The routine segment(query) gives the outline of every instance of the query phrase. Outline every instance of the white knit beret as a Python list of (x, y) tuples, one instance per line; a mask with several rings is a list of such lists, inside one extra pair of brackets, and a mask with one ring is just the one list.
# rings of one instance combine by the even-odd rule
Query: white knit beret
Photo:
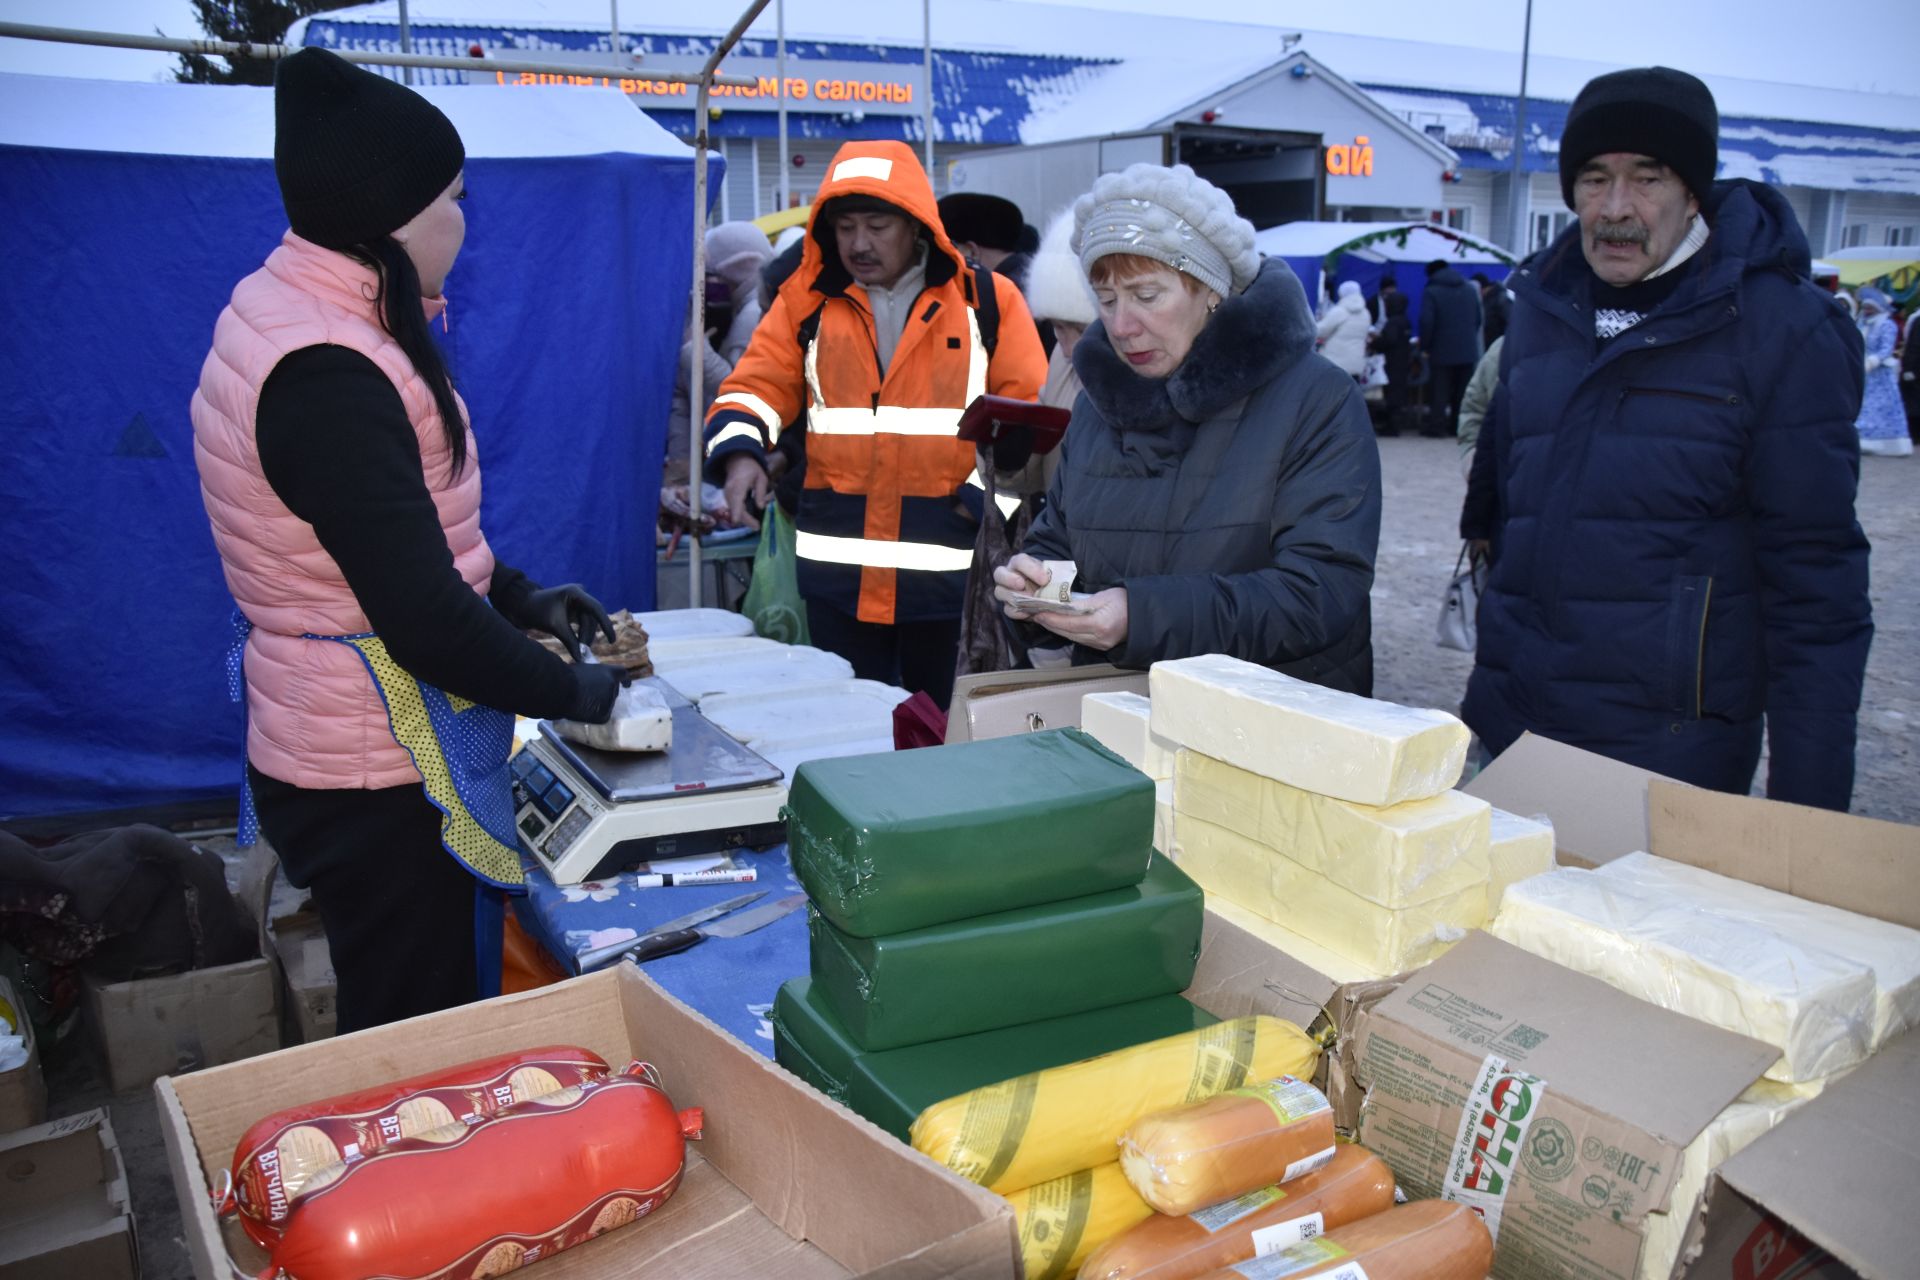
[(1150, 258), (1194, 277), (1222, 296), (1243, 291), (1258, 275), (1260, 264), (1253, 225), (1237, 214), (1228, 195), (1197, 175), (1191, 167), (1135, 164), (1120, 172), (1102, 175), (1074, 205), (1075, 228), (1072, 245), (1086, 271), (1101, 257), (1128, 252)]
[(1036, 320), (1046, 320), (1088, 326), (1096, 319), (1095, 302), (1083, 269), (1070, 246), (1074, 228), (1073, 210), (1069, 208), (1062, 210), (1048, 226), (1029, 268), (1026, 291), (1029, 309)]

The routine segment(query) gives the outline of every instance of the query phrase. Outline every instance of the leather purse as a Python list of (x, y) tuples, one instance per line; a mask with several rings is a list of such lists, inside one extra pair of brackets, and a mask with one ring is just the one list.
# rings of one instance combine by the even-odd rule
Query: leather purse
[(1148, 673), (1143, 670), (1128, 670), (1107, 664), (1052, 669), (985, 672), (960, 677), (955, 684), (949, 712), (946, 741), (950, 744), (1081, 725), (1081, 697), (1094, 692), (1148, 692)]

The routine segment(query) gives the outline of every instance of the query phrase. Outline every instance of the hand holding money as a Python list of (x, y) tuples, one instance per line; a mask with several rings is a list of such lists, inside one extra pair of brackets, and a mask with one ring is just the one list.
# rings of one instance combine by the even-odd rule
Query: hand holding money
[(1078, 570), (1072, 561), (1040, 561), (1020, 553), (994, 572), (996, 599), (1001, 602), (1008, 616), (1023, 620), (1041, 612), (1079, 613), (1082, 608), (1070, 589)]
[(1122, 644), (1127, 639), (1129, 624), (1128, 594), (1125, 587), (1113, 587), (1077, 599), (1071, 612), (1047, 612), (1033, 615), (1031, 620), (1064, 639), (1093, 650), (1107, 652)]

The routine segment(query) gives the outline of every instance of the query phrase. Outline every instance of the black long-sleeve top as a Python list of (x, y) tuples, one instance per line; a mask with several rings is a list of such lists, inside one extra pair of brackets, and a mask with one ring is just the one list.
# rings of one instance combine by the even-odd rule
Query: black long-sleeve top
[(566, 663), (523, 634), (513, 623), (535, 585), (520, 571), (496, 562), (487, 605), (458, 573), (425, 478), (417, 436), (396, 387), (372, 360), (348, 348), (318, 344), (284, 356), (263, 385), (254, 428), (264, 476), (290, 511), (313, 526), (319, 544), (334, 559), (372, 627), (398, 664), (424, 683), (478, 703), (530, 717), (570, 717), (579, 711), (576, 679)]

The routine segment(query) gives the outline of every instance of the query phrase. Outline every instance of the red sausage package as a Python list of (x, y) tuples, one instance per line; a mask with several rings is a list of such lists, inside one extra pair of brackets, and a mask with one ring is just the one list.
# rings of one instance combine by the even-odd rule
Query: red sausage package
[(372, 1157), (336, 1166), (333, 1174), (312, 1182), (282, 1226), (260, 1280), (475, 1280), (497, 1277), (643, 1217), (664, 1203), (680, 1183), (687, 1137), (698, 1137), (703, 1121), (698, 1107), (677, 1114), (650, 1065), (635, 1063), (622, 1073), (531, 1098), (483, 1120), (393, 1141)]
[(230, 1189), (219, 1196), (219, 1214), (239, 1213), (243, 1229), (257, 1243), (270, 1249), (303, 1197), (350, 1165), (379, 1153), (394, 1142), (448, 1129), (454, 1133), (520, 1103), (608, 1077), (612, 1070), (601, 1057), (581, 1047), (557, 1045), (498, 1055), (389, 1084), (277, 1111), (252, 1125), (235, 1146)]

